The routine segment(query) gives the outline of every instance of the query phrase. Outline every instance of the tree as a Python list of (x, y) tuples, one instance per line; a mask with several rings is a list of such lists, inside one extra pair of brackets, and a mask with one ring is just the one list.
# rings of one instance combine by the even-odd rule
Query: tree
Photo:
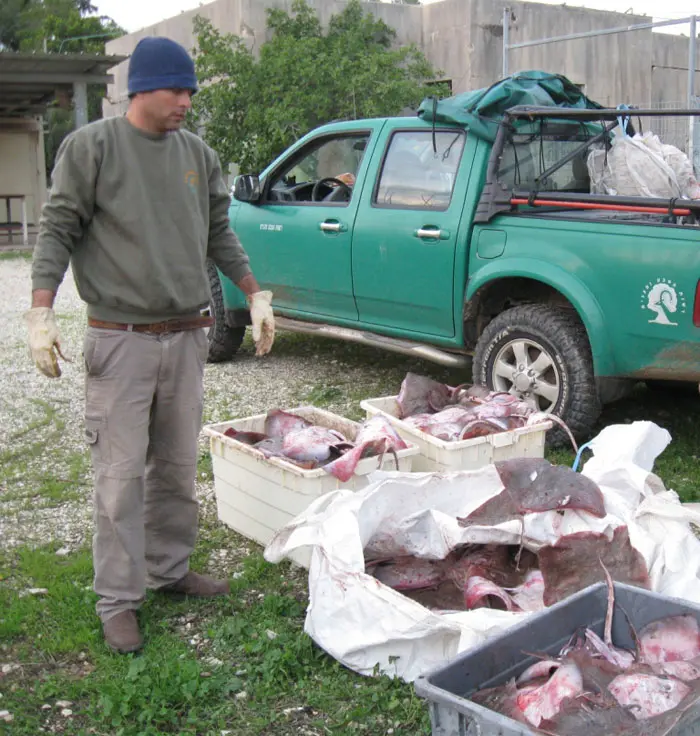
[(293, 0), (291, 15), (281, 9), (267, 9), (268, 40), (262, 45), (257, 59), (240, 37), (222, 34), (200, 16), (194, 20), (199, 47), (195, 54), (198, 77), (202, 86), (194, 101), (193, 124), (203, 127), (205, 140), (217, 151), (224, 165), (235, 162), (242, 170), (259, 172), (294, 141), (318, 125), (337, 119), (354, 119), (398, 114), (407, 107), (414, 107), (427, 95), (441, 92), (440, 88), (428, 87), (426, 82), (439, 76), (415, 45), (395, 48), (396, 31), (366, 11), (358, 0), (351, 0), (342, 12), (332, 17), (327, 30), (323, 29), (316, 13), (304, 0)]
[[(87, 0), (4, 0), (17, 11), (11, 24), (0, 26), (0, 40), (9, 50), (20, 51), (79, 53), (104, 53), (106, 41), (111, 37), (115, 37), (126, 33), (108, 16), (87, 15), (98, 10)], [(0, 13), (5, 14), (4, 6)]]

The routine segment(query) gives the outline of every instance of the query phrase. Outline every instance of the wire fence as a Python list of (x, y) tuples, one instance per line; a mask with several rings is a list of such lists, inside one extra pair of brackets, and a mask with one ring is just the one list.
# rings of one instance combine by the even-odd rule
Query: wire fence
[[(639, 132), (651, 131), (657, 135), (663, 143), (673, 145), (688, 155), (691, 149), (690, 142), (691, 134), (694, 138), (693, 153), (693, 162), (696, 176), (700, 176), (700, 119), (696, 118), (693, 126), (688, 116), (667, 116), (635, 118), (632, 112), (632, 118), (635, 129)], [(653, 103), (639, 106), (657, 110), (688, 109), (688, 100)], [(700, 97), (694, 97), (690, 109), (700, 109)]]

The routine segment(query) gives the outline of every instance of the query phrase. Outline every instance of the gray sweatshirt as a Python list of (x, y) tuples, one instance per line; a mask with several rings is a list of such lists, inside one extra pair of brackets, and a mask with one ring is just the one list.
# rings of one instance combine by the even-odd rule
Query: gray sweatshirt
[(208, 304), (210, 298), (205, 258), (210, 257), (227, 277), (236, 283), (250, 272), (247, 255), (229, 225), (228, 210), (230, 202), (216, 153), (199, 138), (185, 130), (162, 135), (145, 133), (131, 125), (125, 117), (103, 119), (77, 130), (64, 141), (57, 155), (48, 202), (43, 207), (32, 270), (33, 289), (58, 290), (70, 260), (80, 296), (88, 304), (88, 315), (103, 321), (147, 323), (195, 315)]

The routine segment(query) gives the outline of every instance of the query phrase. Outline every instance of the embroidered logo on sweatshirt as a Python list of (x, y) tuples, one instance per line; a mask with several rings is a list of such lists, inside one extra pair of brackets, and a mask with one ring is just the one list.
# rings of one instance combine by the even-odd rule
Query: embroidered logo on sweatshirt
[(190, 189), (194, 196), (197, 194), (197, 187), (199, 183), (199, 176), (197, 172), (193, 170), (188, 170), (185, 174), (185, 183)]

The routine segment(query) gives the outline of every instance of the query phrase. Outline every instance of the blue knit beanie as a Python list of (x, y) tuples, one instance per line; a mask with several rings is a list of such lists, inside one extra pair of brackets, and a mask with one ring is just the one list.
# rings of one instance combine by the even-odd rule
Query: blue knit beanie
[(162, 89), (191, 89), (194, 93), (197, 89), (197, 81), (193, 61), (184, 47), (172, 40), (164, 37), (144, 37), (136, 46), (130, 57), (128, 72), (128, 95)]

